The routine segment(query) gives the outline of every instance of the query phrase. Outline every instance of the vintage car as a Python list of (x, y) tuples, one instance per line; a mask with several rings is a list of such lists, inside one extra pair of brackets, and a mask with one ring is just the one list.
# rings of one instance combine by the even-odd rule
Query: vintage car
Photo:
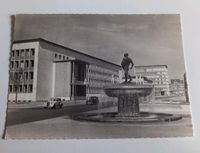
[(97, 96), (90, 96), (92, 97), (88, 97), (86, 101), (86, 105), (90, 105), (89, 104), (93, 105), (97, 105), (99, 102), (99, 100)]
[(48, 101), (44, 102), (43, 106), (45, 109), (48, 108), (56, 109), (57, 108), (62, 108), (63, 107), (63, 103), (61, 99), (62, 98), (50, 98)]

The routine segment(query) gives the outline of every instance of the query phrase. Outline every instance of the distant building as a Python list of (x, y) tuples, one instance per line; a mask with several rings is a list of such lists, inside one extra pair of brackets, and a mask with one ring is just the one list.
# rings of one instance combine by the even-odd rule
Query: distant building
[[(34, 39), (30, 40), (25, 40), (17, 41), (13, 42), (12, 49), (10, 57), (10, 68), (9, 72), (10, 77), (9, 82), (9, 88), (8, 101), (14, 101), (16, 94), (16, 89), (18, 94), (18, 101), (30, 101), (45, 100), (51, 97), (62, 97), (67, 100), (74, 99), (84, 99), (90, 95), (100, 94), (104, 94), (103, 87), (109, 84), (113, 83), (117, 83), (119, 80), (119, 71), (121, 68), (120, 66), (110, 62), (88, 55), (70, 48), (65, 47), (48, 41), (43, 39)], [(16, 80), (17, 77), (20, 80)]]
[(170, 88), (170, 96), (181, 96), (185, 95), (184, 81), (180, 79), (171, 79)]
[(185, 92), (186, 102), (190, 103), (189, 102), (189, 98), (188, 91), (188, 87), (187, 80), (186, 73), (184, 73), (184, 88)]
[(144, 66), (135, 66), (135, 75), (139, 75), (147, 77), (148, 79), (153, 81), (154, 87), (155, 88), (154, 91), (156, 97), (165, 96), (169, 96), (169, 82), (168, 69), (167, 65), (148, 65)]

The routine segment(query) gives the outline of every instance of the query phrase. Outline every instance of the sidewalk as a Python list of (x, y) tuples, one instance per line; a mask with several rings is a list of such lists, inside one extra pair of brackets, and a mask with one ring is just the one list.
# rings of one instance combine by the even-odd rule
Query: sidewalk
[[(176, 104), (178, 105), (172, 104), (140, 104), (140, 111), (143, 112), (160, 113), (178, 114), (189, 115), (191, 115), (190, 108), (190, 106), (188, 105), (182, 105)], [(98, 113), (96, 114), (100, 113), (113, 112), (117, 112), (117, 106), (113, 106), (115, 107), (110, 107), (96, 110), (85, 112), (88, 113)]]

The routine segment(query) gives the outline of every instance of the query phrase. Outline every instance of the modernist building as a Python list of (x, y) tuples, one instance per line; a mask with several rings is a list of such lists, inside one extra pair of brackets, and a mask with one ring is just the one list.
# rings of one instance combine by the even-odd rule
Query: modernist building
[(149, 65), (145, 66), (135, 66), (135, 75), (139, 75), (144, 76), (153, 81), (154, 87), (155, 96), (157, 97), (162, 96), (169, 96), (170, 92), (169, 91), (169, 82), (168, 69), (167, 65)]
[(170, 90), (170, 96), (184, 96), (185, 94), (185, 92), (184, 81), (180, 79), (171, 79)]
[(17, 89), (18, 101), (28, 101), (45, 100), (51, 97), (62, 97), (65, 99), (85, 99), (89, 95), (103, 94), (103, 87), (109, 84), (113, 83), (117, 83), (119, 80), (119, 71), (121, 68), (120, 66), (110, 62), (88, 55), (70, 48), (65, 47), (48, 41), (43, 39), (34, 39), (30, 40), (25, 40), (17, 41), (13, 42), (12, 49), (10, 57), (10, 69), (9, 90), (8, 101), (15, 101), (16, 91)]

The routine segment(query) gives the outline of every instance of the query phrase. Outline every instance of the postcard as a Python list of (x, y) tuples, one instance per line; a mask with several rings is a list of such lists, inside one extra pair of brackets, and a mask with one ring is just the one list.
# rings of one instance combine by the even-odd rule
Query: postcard
[(109, 139), (124, 138), (189, 137), (193, 136), (193, 131), (190, 107), (191, 103), (188, 93), (187, 75), (184, 62), (180, 14), (149, 14), (137, 15), (132, 14), (126, 15), (88, 14), (18, 14), (13, 16), (12, 38), (9, 61), (8, 104), (6, 119), (5, 133), (4, 138), (7, 139)]

